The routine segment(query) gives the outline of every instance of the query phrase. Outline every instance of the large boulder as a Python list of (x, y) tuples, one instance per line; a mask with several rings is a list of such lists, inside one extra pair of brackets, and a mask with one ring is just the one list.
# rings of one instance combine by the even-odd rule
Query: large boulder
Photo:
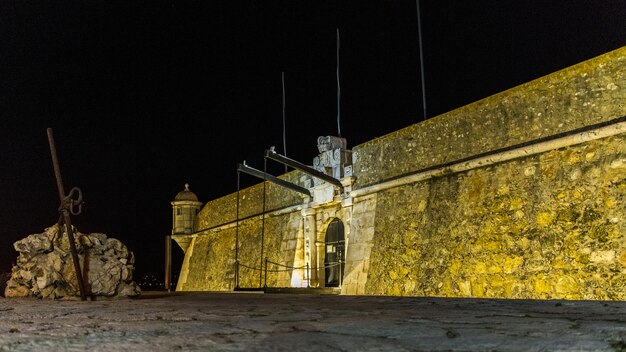
[[(5, 290), (5, 297), (34, 297), (46, 299), (74, 299), (81, 296), (65, 226), (53, 225), (40, 234), (34, 234), (14, 243), (14, 248), (19, 253), (17, 264), (13, 266), (11, 276), (7, 283)], [(87, 295), (93, 297), (131, 297), (140, 295), (140, 287), (133, 281), (134, 263), (134, 255), (123, 243), (114, 238), (109, 238), (103, 233), (82, 234), (74, 228), (75, 243)]]

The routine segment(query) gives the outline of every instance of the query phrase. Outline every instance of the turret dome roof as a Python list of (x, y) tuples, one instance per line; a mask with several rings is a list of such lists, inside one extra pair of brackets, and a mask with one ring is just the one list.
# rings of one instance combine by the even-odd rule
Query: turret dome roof
[(185, 189), (177, 194), (174, 201), (198, 201), (197, 197), (194, 193), (189, 190), (189, 185), (187, 182), (185, 185)]

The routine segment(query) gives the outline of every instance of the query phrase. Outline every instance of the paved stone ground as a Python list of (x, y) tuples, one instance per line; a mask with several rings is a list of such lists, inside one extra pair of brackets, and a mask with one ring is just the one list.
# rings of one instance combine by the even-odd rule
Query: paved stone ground
[(140, 297), (111, 300), (81, 301), (43, 301), (35, 299), (0, 298), (0, 351), (214, 351), (527, 351), (626, 351), (626, 302), (501, 300), (295, 294), (164, 292), (144, 292)]

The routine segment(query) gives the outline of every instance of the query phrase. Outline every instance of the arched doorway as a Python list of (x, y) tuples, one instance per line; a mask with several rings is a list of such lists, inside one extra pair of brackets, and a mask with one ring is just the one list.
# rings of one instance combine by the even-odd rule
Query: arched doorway
[(345, 261), (344, 246), (345, 242), (344, 235), (344, 224), (338, 219), (334, 219), (328, 226), (325, 236), (325, 258), (324, 262), (325, 270), (325, 287), (341, 287), (344, 271)]

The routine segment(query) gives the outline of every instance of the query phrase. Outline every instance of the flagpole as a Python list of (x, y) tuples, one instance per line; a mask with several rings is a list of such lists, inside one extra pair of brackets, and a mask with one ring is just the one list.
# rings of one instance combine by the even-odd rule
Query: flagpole
[(423, 54), (422, 43), (421, 22), (420, 7), (420, 1), (416, 0), (417, 12), (418, 33), (419, 41), (420, 64), (421, 84), (422, 89), (423, 107), (423, 116), (424, 120), (427, 119), (426, 95), (425, 90), (424, 66)]

